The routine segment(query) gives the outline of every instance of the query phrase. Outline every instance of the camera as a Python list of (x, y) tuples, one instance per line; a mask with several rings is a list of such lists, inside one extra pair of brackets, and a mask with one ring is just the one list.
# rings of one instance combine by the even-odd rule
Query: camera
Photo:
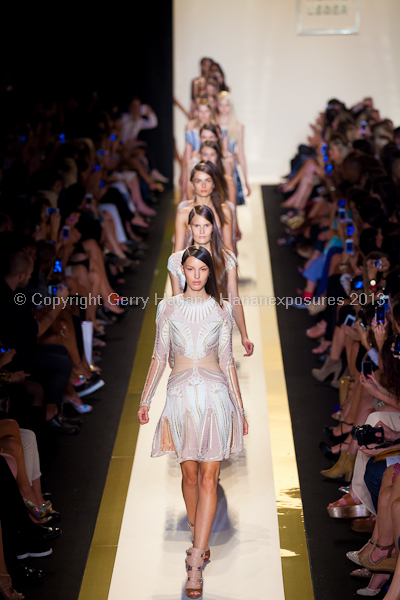
[(375, 318), (377, 323), (384, 323), (385, 321), (385, 306), (383, 305), (379, 305), (375, 307)]
[(345, 325), (351, 326), (355, 323), (356, 319), (356, 318), (354, 315), (348, 314), (345, 319), (344, 322)]
[(353, 241), (351, 238), (347, 238), (345, 241), (346, 253), (348, 253), (353, 254), (354, 250)]
[(47, 216), (51, 216), (54, 213), (59, 213), (59, 209), (58, 208), (54, 208), (48, 207), (46, 209), (46, 214)]
[(58, 285), (50, 285), (52, 284), (48, 285), (48, 294), (52, 296), (56, 296), (57, 295)]
[(389, 310), (389, 295), (381, 295), (379, 299), (379, 305), (384, 307), (385, 312), (388, 312)]
[(384, 433), (382, 427), (373, 427), (368, 424), (361, 426), (357, 426), (353, 427), (351, 434), (353, 439), (357, 440), (359, 446), (366, 446), (369, 444), (378, 443), (378, 444), (384, 441)]
[(346, 233), (347, 237), (348, 237), (354, 234), (354, 225), (352, 221), (353, 220), (347, 220), (346, 223)]
[(362, 276), (356, 276), (352, 279), (351, 284), (351, 288), (354, 290), (359, 290), (364, 288), (363, 280)]
[(372, 362), (368, 361), (362, 361), (361, 364), (361, 371), (366, 378), (368, 375), (372, 375)]

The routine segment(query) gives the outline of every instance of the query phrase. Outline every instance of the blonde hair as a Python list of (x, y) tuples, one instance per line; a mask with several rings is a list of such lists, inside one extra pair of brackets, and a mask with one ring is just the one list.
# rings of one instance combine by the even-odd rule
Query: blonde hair
[[(207, 106), (207, 107), (210, 111), (210, 121), (211, 123), (214, 119), (214, 111), (213, 107), (209, 103), (207, 98), (201, 98), (197, 103), (197, 107), (202, 106)], [(198, 117), (197, 115), (195, 123), (194, 128), (199, 128), (200, 126), (200, 122)]]
[(218, 101), (227, 100), (230, 105), (230, 112), (229, 119), (227, 137), (228, 135), (228, 144), (229, 140), (233, 140), (236, 144), (238, 142), (239, 132), (239, 124), (237, 119), (235, 113), (233, 105), (231, 101), (231, 96), (230, 92), (225, 91), (221, 91), (217, 97)]

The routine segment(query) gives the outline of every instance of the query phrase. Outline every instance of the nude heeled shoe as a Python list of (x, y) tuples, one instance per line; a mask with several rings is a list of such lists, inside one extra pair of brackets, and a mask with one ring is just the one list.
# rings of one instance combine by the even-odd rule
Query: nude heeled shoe
[(186, 585), (186, 595), (188, 598), (197, 599), (203, 595), (203, 590), (202, 586), (203, 580), (201, 575), (204, 564), (204, 549), (192, 547), (186, 551), (187, 556), (186, 561), (186, 569), (188, 577)]
[(344, 476), (344, 480), (347, 482), (350, 482), (352, 478), (356, 456), (352, 454), (344, 452), (341, 452), (339, 459), (333, 467), (329, 469), (320, 471), (322, 475), (329, 478), (334, 479)]
[[(205, 555), (204, 562), (210, 561), (210, 549), (208, 545), (207, 545), (204, 553)], [(192, 536), (192, 543), (194, 543), (194, 524), (188, 522), (187, 525), (191, 532)]]
[(397, 560), (397, 556), (393, 555), (392, 554), (395, 549), (395, 545), (393, 544), (387, 546), (383, 546), (379, 544), (375, 544), (376, 547), (383, 551), (388, 549), (388, 553), (387, 557), (383, 557), (376, 561), (372, 559), (373, 548), (366, 556), (360, 557), (360, 561), (362, 565), (372, 571), (385, 572), (390, 573), (394, 573), (396, 566)]
[[(12, 588), (12, 583), (11, 578), (9, 574), (4, 574), (0, 573), (1, 578), (2, 577), (7, 577), (9, 580), (6, 582), (8, 583), (0, 584), (0, 594), (3, 598), (7, 598), (9, 600), (22, 600), (26, 597), (24, 595), (18, 592)], [(5, 596), (3, 592), (8, 592), (7, 596)]]

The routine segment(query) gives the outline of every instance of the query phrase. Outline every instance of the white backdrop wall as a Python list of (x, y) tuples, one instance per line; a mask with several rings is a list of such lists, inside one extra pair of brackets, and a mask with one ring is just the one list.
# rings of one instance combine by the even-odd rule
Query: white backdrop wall
[[(227, 84), (231, 86), (236, 113), (245, 126), (245, 144), (250, 180), (272, 184), (289, 171), (289, 161), (299, 143), (305, 141), (309, 132), (308, 124), (325, 105), (328, 98), (337, 97), (349, 105), (367, 96), (372, 96), (383, 117), (391, 117), (396, 126), (400, 126), (400, 0), (360, 0), (361, 12), (361, 26), (359, 35), (300, 36), (296, 34), (296, 0), (174, 0), (174, 96), (187, 108), (190, 103), (190, 81), (199, 71), (199, 59), (203, 56), (210, 56), (220, 63), (225, 72)], [(183, 151), (185, 119), (182, 113), (175, 107), (174, 118), (175, 139), (179, 150)]]

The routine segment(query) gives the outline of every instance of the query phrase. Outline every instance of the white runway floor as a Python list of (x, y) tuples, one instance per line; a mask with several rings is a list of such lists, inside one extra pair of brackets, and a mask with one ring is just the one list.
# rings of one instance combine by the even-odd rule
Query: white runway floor
[[(211, 560), (204, 570), (204, 600), (260, 600), (265, 598), (284, 599), (278, 523), (271, 454), (270, 436), (263, 356), (260, 312), (266, 308), (258, 306), (245, 306), (248, 333), (255, 346), (254, 357), (244, 358), (238, 330), (234, 331), (234, 351), (243, 398), (251, 432), (245, 439), (245, 451), (222, 464), (217, 512), (210, 540)], [(187, 518), (180, 487), (181, 475), (179, 466), (173, 456), (151, 459), (150, 454), (154, 430), (165, 401), (165, 392), (169, 369), (167, 369), (159, 386), (150, 411), (150, 423), (140, 429), (108, 600), (178, 600), (185, 597), (185, 551), (190, 545), (190, 534), (186, 526)], [(261, 189), (255, 187), (245, 206), (239, 208), (239, 223), (244, 237), (239, 246), (240, 296), (263, 296), (265, 292), (258, 283), (264, 280), (266, 237), (262, 206)]]

